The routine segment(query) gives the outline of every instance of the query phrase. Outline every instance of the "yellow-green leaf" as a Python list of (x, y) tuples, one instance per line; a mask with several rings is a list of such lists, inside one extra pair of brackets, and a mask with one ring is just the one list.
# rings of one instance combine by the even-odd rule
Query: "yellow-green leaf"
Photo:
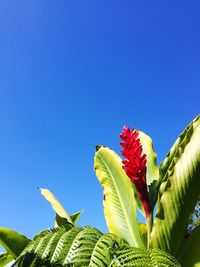
[(70, 217), (67, 212), (61, 204), (56, 198), (48, 189), (40, 188), (40, 191), (41, 193), (48, 202), (50, 202), (50, 203), (52, 207), (56, 213), (56, 224), (58, 225), (66, 220), (70, 223), (73, 223)]
[(22, 251), (30, 241), (30, 239), (29, 239), (23, 235), (17, 232), (6, 228), (0, 227), (0, 245), (2, 245), (13, 258), (15, 258), (20, 255), (20, 254)]
[(154, 150), (152, 140), (149, 136), (142, 132), (137, 130), (138, 134), (139, 133), (138, 137), (142, 146), (142, 153), (145, 154), (146, 154), (147, 164), (147, 168), (146, 177), (147, 185), (150, 186), (153, 182), (158, 180), (159, 178), (159, 169), (156, 164), (157, 156)]
[(157, 160), (157, 156), (154, 150), (153, 145), (152, 139), (147, 135), (141, 131), (136, 130), (139, 134), (138, 133), (138, 137), (142, 146), (142, 153), (145, 154), (146, 154), (147, 165), (145, 166), (147, 167), (146, 172), (146, 181), (149, 188), (149, 195), (152, 208), (154, 207), (157, 197), (157, 190), (159, 175), (159, 169), (156, 162)]
[(109, 231), (114, 234), (120, 237), (125, 239), (131, 246), (140, 247), (144, 247), (140, 234), (139, 226), (137, 221), (136, 210), (136, 204), (134, 196), (134, 190), (131, 182), (127, 176), (122, 168), (122, 162), (120, 157), (113, 151), (108, 148), (104, 147), (99, 147), (95, 154), (94, 165), (97, 176), (103, 188), (104, 198), (104, 211), (105, 217)]
[(150, 238), (150, 246), (154, 248), (159, 248), (166, 251), (175, 256), (177, 255), (179, 248), (184, 236), (189, 219), (193, 211), (200, 194), (200, 116), (198, 116), (184, 131), (180, 136), (168, 154), (165, 160), (161, 166), (161, 174), (162, 182), (159, 191), (159, 195), (157, 207), (156, 218), (155, 216), (153, 227)]
[(0, 254), (0, 267), (4, 267), (14, 259), (13, 256), (12, 257), (9, 253), (5, 252), (7, 253)]

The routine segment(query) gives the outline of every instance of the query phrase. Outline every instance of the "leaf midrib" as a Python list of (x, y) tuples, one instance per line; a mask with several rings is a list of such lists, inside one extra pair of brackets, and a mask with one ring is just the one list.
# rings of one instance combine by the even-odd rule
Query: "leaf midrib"
[[(113, 183), (115, 186), (117, 192), (118, 198), (119, 198), (122, 211), (126, 211), (125, 206), (124, 208), (123, 202), (120, 196), (118, 188), (116, 185), (115, 179), (114, 179), (112, 174), (105, 161), (101, 156), (99, 150), (97, 153), (99, 156), (101, 160), (104, 164), (110, 175), (112, 179)], [(132, 230), (131, 224), (129, 219), (128, 221), (128, 217), (127, 212), (123, 212), (123, 213), (125, 217), (125, 221), (127, 221), (128, 226), (128, 230), (129, 228), (131, 233), (132, 239), (135, 245), (138, 245), (134, 237), (133, 228)], [(114, 155), (117, 160), (118, 160), (116, 156), (117, 155)]]

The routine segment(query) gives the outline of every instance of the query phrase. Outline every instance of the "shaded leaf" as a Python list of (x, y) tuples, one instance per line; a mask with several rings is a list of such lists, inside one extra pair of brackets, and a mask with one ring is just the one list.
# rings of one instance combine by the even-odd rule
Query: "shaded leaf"
[(200, 227), (197, 228), (191, 232), (189, 236), (185, 237), (181, 245), (179, 254), (177, 258), (178, 258), (183, 267), (191, 267), (195, 264), (199, 262), (200, 262)]
[(200, 116), (198, 116), (182, 133), (175, 143), (161, 166), (161, 176), (162, 182), (159, 191), (158, 205), (153, 227), (150, 238), (150, 246), (154, 248), (160, 248), (176, 256), (185, 233), (189, 219), (194, 209), (200, 194)]

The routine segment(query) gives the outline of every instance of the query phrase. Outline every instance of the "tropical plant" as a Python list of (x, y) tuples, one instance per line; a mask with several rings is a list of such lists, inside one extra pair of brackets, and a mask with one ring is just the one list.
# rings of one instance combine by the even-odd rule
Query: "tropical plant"
[[(103, 188), (104, 198), (104, 212), (109, 232), (105, 235), (95, 228), (75, 226), (81, 212), (69, 216), (65, 210), (51, 192), (46, 189), (40, 189), (41, 193), (51, 204), (56, 213), (56, 221), (53, 229), (40, 232), (31, 240), (16, 232), (5, 228), (0, 228), (0, 243), (8, 251), (0, 256), (0, 267), (5, 266), (8, 262), (13, 261), (13, 267), (46, 266), (102, 267), (107, 266), (121, 266), (125, 267), (136, 266), (140, 267), (171, 266), (196, 267), (200, 265), (200, 226), (199, 222), (200, 176), (200, 116), (197, 116), (185, 129), (178, 138), (159, 167), (156, 163), (156, 155), (154, 151), (151, 138), (142, 132), (125, 127), (121, 135), (121, 141), (123, 160), (116, 153), (107, 147), (97, 145), (94, 161), (95, 172)], [(139, 223), (137, 210), (144, 216), (145, 223)]]

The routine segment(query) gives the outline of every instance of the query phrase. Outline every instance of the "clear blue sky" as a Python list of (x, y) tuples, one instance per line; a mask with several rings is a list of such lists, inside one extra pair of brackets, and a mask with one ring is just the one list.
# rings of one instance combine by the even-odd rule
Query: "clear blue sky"
[(109, 1), (23, 0), (14, 1), (2, 0), (0, 4), (0, 206), (0, 225), (14, 229), (31, 237), (39, 231), (53, 225), (54, 214), (49, 205), (41, 196), (37, 190), (37, 186), (49, 188), (60, 200), (70, 213), (83, 209), (86, 209), (79, 223), (96, 227), (107, 232), (103, 216), (102, 191), (93, 171), (93, 158), (96, 144), (106, 145), (119, 152), (119, 135), (124, 124), (144, 131), (153, 138), (155, 149), (158, 155), (158, 161), (162, 160), (178, 135), (184, 128), (200, 111), (200, 2), (196, 0), (192, 1), (123, 1), (113, 0)]

